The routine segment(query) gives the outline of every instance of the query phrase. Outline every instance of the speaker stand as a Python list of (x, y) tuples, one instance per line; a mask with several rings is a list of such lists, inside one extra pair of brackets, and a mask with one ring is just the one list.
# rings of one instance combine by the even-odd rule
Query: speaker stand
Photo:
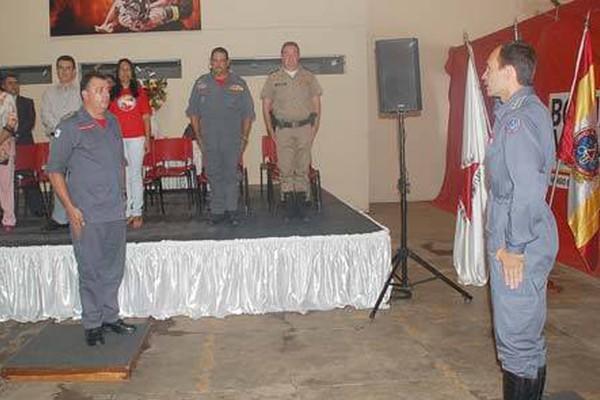
[[(469, 303), (472, 299), (471, 295), (442, 273), (431, 263), (425, 260), (408, 247), (408, 229), (407, 218), (408, 214), (407, 199), (409, 184), (407, 177), (407, 173), (405, 153), (405, 121), (406, 111), (402, 108), (398, 108), (396, 115), (398, 123), (398, 151), (399, 171), (398, 188), (400, 195), (401, 225), (400, 236), (400, 247), (396, 250), (392, 260), (392, 269), (380, 294), (370, 314), (370, 319), (374, 318), (388, 289), (393, 287), (392, 296), (393, 299), (410, 299), (412, 296), (412, 286), (439, 278), (445, 283), (463, 296), (465, 302)], [(408, 275), (408, 259), (409, 257), (432, 274), (432, 277), (416, 282), (411, 285)], [(399, 268), (402, 276), (397, 276)]]

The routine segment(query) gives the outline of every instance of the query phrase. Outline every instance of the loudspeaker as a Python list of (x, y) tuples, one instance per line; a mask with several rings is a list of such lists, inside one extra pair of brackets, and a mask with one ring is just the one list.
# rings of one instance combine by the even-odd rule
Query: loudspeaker
[(418, 39), (414, 38), (405, 38), (401, 39), (389, 39), (376, 41), (375, 45), (379, 102), (379, 112), (383, 114), (390, 113), (395, 113), (400, 110), (409, 111), (417, 111), (422, 109), (421, 95)]

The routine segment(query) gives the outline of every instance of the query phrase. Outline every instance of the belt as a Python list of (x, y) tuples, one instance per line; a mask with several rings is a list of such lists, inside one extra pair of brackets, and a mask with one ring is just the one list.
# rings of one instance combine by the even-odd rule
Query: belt
[(303, 120), (297, 121), (292, 121), (276, 120), (276, 126), (280, 128), (296, 128), (311, 124), (314, 122), (314, 117), (312, 113), (309, 117)]

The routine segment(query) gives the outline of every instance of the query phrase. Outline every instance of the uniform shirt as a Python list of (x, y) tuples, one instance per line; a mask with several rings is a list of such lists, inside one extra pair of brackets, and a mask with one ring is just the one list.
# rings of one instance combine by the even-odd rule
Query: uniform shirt
[(300, 67), (293, 78), (282, 68), (270, 74), (267, 79), (261, 93), (261, 99), (269, 98), (273, 102), (272, 107), (274, 116), (279, 120), (290, 121), (299, 121), (307, 119), (311, 113), (315, 112), (314, 107), (312, 102), (313, 98), (322, 94), (322, 89), (314, 75), (309, 71)]
[[(551, 170), (555, 160), (555, 149), (551, 117), (546, 107), (535, 94), (532, 87), (524, 87), (514, 94), (506, 103), (498, 105), (495, 111), (494, 136), (486, 154), (486, 171), (488, 176), (490, 200), (499, 206), (488, 205), (488, 224), (492, 224), (501, 220), (490, 221), (489, 215), (493, 207), (507, 210), (508, 216), (499, 216), (506, 224), (505, 234), (506, 240), (506, 248), (509, 252), (522, 254), (526, 245), (538, 237), (539, 224), (547, 214), (547, 206), (545, 199)], [(488, 230), (495, 229), (490, 226)]]
[(124, 139), (145, 136), (145, 129), (143, 117), (144, 113), (150, 115), (152, 112), (146, 92), (142, 87), (138, 87), (138, 98), (134, 97), (129, 88), (123, 88), (117, 97), (110, 102), (109, 109), (118, 119)]
[(121, 220), (125, 218), (125, 203), (122, 170), (126, 165), (121, 134), (117, 119), (110, 113), (106, 113), (106, 127), (104, 128), (82, 108), (60, 122), (51, 141), (50, 154), (46, 169), (47, 173), (55, 173), (68, 174), (69, 178), (67, 182), (69, 193), (74, 205), (82, 211), (85, 221), (95, 223)]
[(79, 85), (75, 82), (65, 86), (58, 84), (49, 87), (44, 93), (41, 105), (41, 120), (47, 134), (51, 134), (56, 128), (62, 118), (71, 113), (78, 110), (81, 106), (82, 102)]
[(223, 86), (219, 85), (211, 74), (206, 74), (197, 79), (192, 88), (186, 113), (190, 116), (194, 115), (199, 117), (201, 121), (201, 130), (204, 141), (210, 143), (215, 141), (228, 140), (239, 141), (241, 134), (242, 120), (255, 118), (253, 101), (246, 83), (242, 78), (230, 73)]

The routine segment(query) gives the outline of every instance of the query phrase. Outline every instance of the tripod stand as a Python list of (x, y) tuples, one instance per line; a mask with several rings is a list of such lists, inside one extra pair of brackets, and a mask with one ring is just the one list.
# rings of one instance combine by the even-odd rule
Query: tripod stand
[[(392, 259), (392, 263), (393, 267), (381, 292), (370, 314), (370, 319), (374, 318), (385, 295), (390, 286), (395, 289), (394, 297), (401, 299), (408, 299), (412, 297), (412, 290), (408, 275), (408, 258), (411, 258), (431, 273), (434, 276), (414, 283), (413, 286), (418, 284), (427, 282), (438, 278), (455, 290), (461, 294), (466, 302), (472, 301), (472, 296), (438, 270), (434, 265), (420, 257), (420, 256), (408, 247), (407, 220), (407, 194), (409, 183), (408, 184), (405, 151), (405, 121), (406, 111), (402, 108), (398, 108), (397, 113), (398, 129), (399, 171), (398, 188), (400, 195), (401, 223), (400, 240), (400, 246), (396, 251)], [(397, 275), (399, 268), (401, 272), (401, 277)]]

